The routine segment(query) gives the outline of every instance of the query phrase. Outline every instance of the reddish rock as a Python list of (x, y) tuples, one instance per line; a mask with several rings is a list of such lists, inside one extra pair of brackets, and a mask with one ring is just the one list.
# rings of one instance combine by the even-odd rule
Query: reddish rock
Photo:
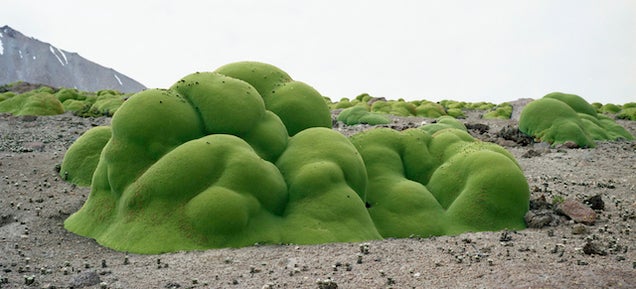
[(578, 223), (581, 223), (589, 225), (593, 225), (596, 219), (596, 214), (594, 210), (584, 204), (573, 199), (566, 199), (565, 201), (558, 205), (557, 210), (560, 213), (568, 217)]

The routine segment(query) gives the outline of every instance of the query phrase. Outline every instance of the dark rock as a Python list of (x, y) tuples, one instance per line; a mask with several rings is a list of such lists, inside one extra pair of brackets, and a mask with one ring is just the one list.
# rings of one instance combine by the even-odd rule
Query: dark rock
[(19, 117), (22, 121), (27, 122), (32, 122), (36, 120), (37, 120), (37, 116), (33, 115), (24, 115)]
[(529, 150), (525, 152), (522, 156), (524, 158), (528, 158), (537, 157), (542, 155), (541, 152), (537, 151), (533, 149), (529, 149)]
[(584, 203), (588, 205), (594, 210), (604, 210), (604, 202), (602, 199), (601, 195), (595, 195), (585, 200)]
[[(529, 205), (530, 210), (551, 210), (553, 209), (553, 205), (547, 201), (545, 195), (541, 195), (541, 196), (535, 199), (530, 200)], [(534, 186), (533, 191), (536, 192), (540, 191), (540, 188)]]
[(182, 286), (178, 283), (174, 282), (169, 282), (163, 287), (169, 289), (174, 289), (179, 288)]
[(517, 144), (522, 146), (526, 146), (534, 142), (533, 138), (521, 132), (517, 126), (505, 125), (497, 134), (497, 136), (506, 140), (512, 141)]
[(479, 134), (483, 134), (489, 131), (490, 127), (488, 125), (479, 123), (466, 123), (465, 125), (468, 130), (470, 130), (478, 132)]
[(583, 248), (583, 252), (588, 255), (594, 255), (592, 254), (604, 256), (607, 255), (607, 252), (601, 248), (601, 247), (598, 243), (594, 242), (587, 242), (584, 246)]
[(567, 199), (559, 204), (557, 208), (557, 212), (566, 216), (576, 222), (585, 224), (590, 225), (594, 224), (596, 218), (596, 214), (594, 210), (584, 204), (572, 199)]
[(81, 288), (96, 285), (100, 283), (101, 281), (99, 275), (94, 271), (86, 271), (80, 273), (73, 277), (69, 283), (69, 287), (76, 288)]
[(551, 210), (546, 210), (534, 211), (530, 210), (532, 211), (528, 211), (524, 217), (525, 222), (528, 228), (540, 228), (545, 227), (550, 225), (557, 220)]

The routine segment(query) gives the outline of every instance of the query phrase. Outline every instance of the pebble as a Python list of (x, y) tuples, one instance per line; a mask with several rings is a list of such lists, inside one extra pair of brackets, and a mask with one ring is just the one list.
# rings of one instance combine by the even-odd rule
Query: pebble
[(573, 199), (567, 199), (558, 205), (557, 210), (560, 213), (568, 217), (578, 223), (589, 225), (593, 225), (596, 220), (596, 214), (594, 210), (580, 202)]

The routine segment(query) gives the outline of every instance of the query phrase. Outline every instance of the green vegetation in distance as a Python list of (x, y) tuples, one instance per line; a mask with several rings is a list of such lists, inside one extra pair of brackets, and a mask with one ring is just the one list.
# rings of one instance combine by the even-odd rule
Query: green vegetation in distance
[(57, 89), (46, 86), (42, 86), (22, 93), (16, 93), (10, 90), (15, 86), (20, 86), (24, 83), (17, 82), (0, 87), (0, 91), (6, 91), (0, 94), (0, 112), (6, 112), (16, 115), (34, 115), (39, 116), (60, 114), (69, 111), (76, 115), (84, 117), (112, 116), (121, 105), (131, 94), (123, 94), (117, 91), (111, 90), (103, 90), (96, 92), (92, 92), (80, 91), (76, 89), (66, 88)]
[(554, 145), (570, 142), (576, 143), (580, 147), (595, 147), (595, 141), (604, 140), (635, 139), (630, 133), (612, 119), (602, 114), (598, 114), (596, 108), (577, 95), (555, 92), (547, 95), (542, 98), (529, 103), (520, 114), (519, 129), (526, 134)]

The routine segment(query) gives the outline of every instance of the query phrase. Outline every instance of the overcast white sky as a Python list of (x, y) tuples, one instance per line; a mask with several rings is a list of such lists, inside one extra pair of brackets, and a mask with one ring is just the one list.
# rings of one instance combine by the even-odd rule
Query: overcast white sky
[(539, 98), (550, 92), (559, 91), (578, 94), (590, 102), (623, 103), (636, 101), (636, 0), (534, 0), (444, 1), (414, 0), (360, 1), (332, 0), (305, 1), (295, 0), (174, 1), (162, 0), (157, 1), (111, 0), (106, 1), (60, 0), (53, 1), (1, 0), (0, 25), (8, 25), (25, 34), (119, 71), (150, 87), (167, 88), (182, 77), (196, 71), (210, 71), (230, 62), (245, 60), (268, 62), (288, 72), (294, 79), (308, 83), (324, 95), (336, 100), (366, 92), (377, 97), (413, 99), (505, 102), (524, 97)]

